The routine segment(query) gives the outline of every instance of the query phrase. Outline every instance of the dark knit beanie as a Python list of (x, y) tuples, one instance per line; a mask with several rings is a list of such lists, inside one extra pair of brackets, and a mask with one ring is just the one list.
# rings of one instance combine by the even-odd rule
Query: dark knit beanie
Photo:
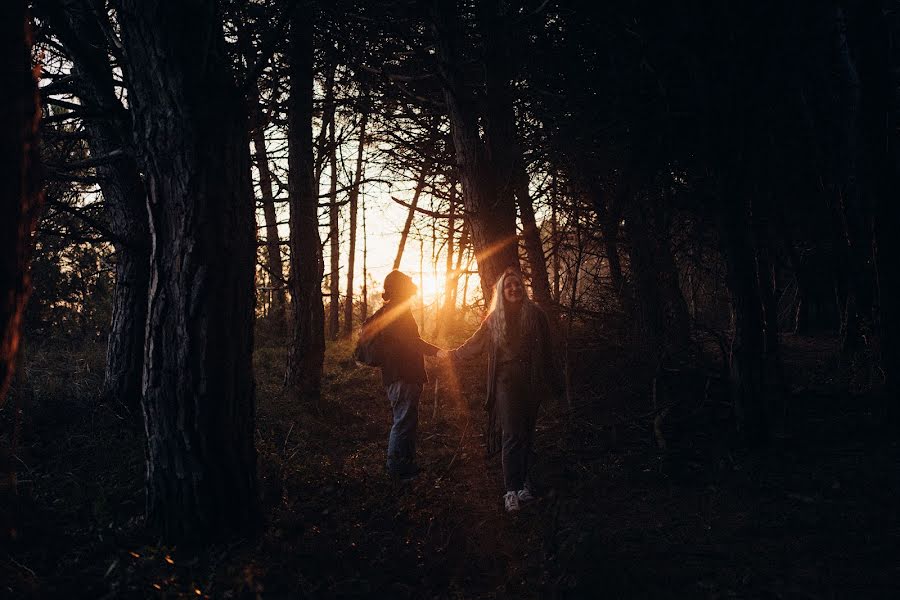
[(414, 295), (417, 291), (417, 287), (409, 276), (398, 270), (392, 270), (386, 277), (384, 283), (384, 292), (382, 296), (385, 301), (390, 301), (394, 299), (404, 299)]

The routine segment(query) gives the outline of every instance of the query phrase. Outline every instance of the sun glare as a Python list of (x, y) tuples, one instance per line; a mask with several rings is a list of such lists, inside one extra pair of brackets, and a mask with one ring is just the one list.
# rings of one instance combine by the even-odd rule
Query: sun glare
[(427, 305), (439, 300), (444, 291), (444, 277), (439, 273), (437, 277), (432, 273), (426, 273), (418, 280), (417, 285), (420, 283), (420, 293), (423, 303)]

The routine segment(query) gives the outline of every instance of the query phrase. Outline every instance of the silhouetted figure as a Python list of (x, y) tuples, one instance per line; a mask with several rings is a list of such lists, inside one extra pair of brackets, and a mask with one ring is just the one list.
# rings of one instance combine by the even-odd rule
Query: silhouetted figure
[(548, 392), (561, 393), (562, 381), (554, 362), (549, 321), (544, 312), (526, 296), (521, 273), (508, 268), (497, 281), (490, 310), (478, 330), (456, 350), (438, 353), (440, 358), (449, 357), (456, 361), (478, 357), (486, 352), (488, 357), (487, 394), (485, 406), (488, 412), (487, 442), (489, 455), (501, 448), (505, 488), (504, 505), (508, 512), (518, 511), (520, 504), (534, 500), (533, 489), (528, 478), (528, 472), (537, 413), (541, 400)]
[(410, 308), (411, 300), (416, 296), (417, 288), (410, 278), (399, 270), (393, 270), (385, 279), (383, 297), (386, 303), (363, 325), (356, 357), (366, 356), (363, 362), (381, 368), (383, 381), (392, 410), (393, 421), (388, 444), (387, 471), (393, 476), (404, 478), (414, 477), (418, 470), (415, 460), (415, 443), (418, 415), (418, 404), (427, 376), (424, 364), (424, 355), (434, 356), (440, 349), (420, 338), (417, 324)]

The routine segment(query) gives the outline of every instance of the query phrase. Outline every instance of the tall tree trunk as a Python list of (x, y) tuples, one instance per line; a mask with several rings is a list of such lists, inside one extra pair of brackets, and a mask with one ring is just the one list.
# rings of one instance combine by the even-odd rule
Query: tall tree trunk
[(897, 201), (900, 190), (900, 100), (897, 93), (900, 88), (900, 15), (893, 6), (883, 7), (877, 35), (870, 39), (877, 44), (873, 50), (877, 58), (881, 50), (888, 64), (881, 71), (884, 81), (880, 88), (884, 119), (878, 138), (884, 141), (884, 169), (881, 173), (880, 188), (876, 203), (876, 221), (875, 236), (880, 314), (879, 332), (880, 336), (882, 369), (885, 373), (886, 397), (890, 403), (889, 415), (894, 423), (900, 422), (900, 405), (896, 402), (900, 394), (900, 299), (900, 273), (896, 267), (900, 262), (900, 239), (894, 227), (900, 222), (900, 205)]
[(722, 248), (727, 264), (729, 288), (734, 316), (734, 332), (730, 360), (730, 375), (733, 401), (739, 430), (749, 444), (760, 444), (768, 440), (778, 422), (778, 410), (783, 400), (783, 383), (780, 379), (781, 369), (778, 361), (777, 342), (771, 342), (777, 339), (777, 315), (770, 315), (773, 319), (767, 319), (765, 307), (765, 292), (760, 280), (762, 276), (750, 225), (750, 204), (736, 195), (721, 199), (719, 215)]
[(897, 91), (900, 87), (900, 20), (893, 2), (887, 1), (863, 3), (848, 8), (848, 20), (854, 34), (860, 87), (860, 100), (861, 174), (861, 187), (875, 209), (874, 238), (878, 308), (878, 328), (882, 369), (885, 377), (888, 416), (895, 424), (900, 418), (900, 348), (900, 277), (897, 266), (900, 261), (900, 244), (896, 229), (900, 216), (897, 198), (900, 193), (900, 140), (897, 135), (900, 125), (900, 102)]
[(537, 225), (531, 198), (529, 192), (528, 176), (520, 157), (516, 175), (517, 179), (516, 195), (519, 213), (523, 227), (523, 235), (526, 253), (531, 272), (531, 282), (533, 297), (537, 302), (545, 307), (551, 306), (552, 302), (546, 261), (544, 254), (543, 245)]
[[(265, 227), (266, 268), (272, 289), (272, 307), (268, 318), (282, 325), (288, 323), (290, 319), (287, 304), (284, 267), (281, 251), (281, 241), (278, 229), (277, 215), (272, 182), (272, 176), (266, 144), (265, 132), (270, 117), (265, 113), (261, 100), (258, 82), (255, 78), (249, 85), (248, 100), (250, 120), (250, 128), (255, 162), (259, 176), (260, 197), (258, 201), (262, 204)], [(238, 38), (248, 69), (257, 63), (258, 56), (246, 30), (239, 29)]]
[(340, 295), (339, 265), (340, 253), (339, 208), (337, 200), (337, 183), (338, 177), (336, 123), (335, 88), (334, 82), (336, 66), (331, 66), (328, 70), (326, 81), (325, 111), (326, 115), (323, 125), (328, 127), (328, 139), (327, 152), (330, 171), (329, 184), (329, 232), (330, 252), (329, 261), (330, 265), (329, 276), (329, 323), (328, 330), (330, 339), (335, 340), (339, 337)]
[[(282, 322), (289, 322), (284, 282), (284, 270), (281, 252), (281, 241), (277, 223), (277, 215), (274, 198), (271, 173), (265, 142), (265, 122), (260, 118), (254, 128), (251, 124), (255, 158), (259, 175), (261, 199), (263, 210), (266, 233), (266, 263), (273, 289), (273, 297), (272, 314)], [(258, 107), (255, 114), (260, 115), (262, 111)]]
[(362, 282), (360, 312), (360, 323), (363, 323), (368, 317), (368, 289), (367, 284), (368, 278), (367, 259), (368, 255), (367, 238), (366, 215), (365, 197), (363, 194), (361, 198), (362, 228), (363, 247), (362, 256), (363, 260), (362, 269)]
[[(621, 202), (619, 198), (610, 198), (602, 210), (598, 210), (600, 218), (600, 227), (609, 268), (611, 282), (620, 305), (623, 309), (628, 302), (624, 278), (619, 255), (618, 242), (621, 219)], [(595, 195), (595, 206), (602, 201)]]
[(346, 297), (344, 315), (344, 334), (347, 338), (352, 334), (353, 328), (354, 287), (357, 217), (359, 197), (364, 168), (364, 149), (368, 117), (368, 103), (364, 102), (362, 116), (361, 114), (359, 141), (354, 179), (349, 194), (349, 232)]
[(135, 116), (135, 136), (148, 182), (150, 225), (153, 238), (144, 377), (143, 405), (147, 435), (147, 522), (168, 540), (205, 539), (248, 526), (257, 518), (256, 455), (254, 444), (255, 395), (252, 362), (256, 236), (246, 111), (229, 69), (222, 25), (213, 0), (195, 0), (175, 4), (164, 0), (122, 0), (120, 14), (124, 46), (131, 69), (129, 101)]
[(32, 236), (42, 199), (37, 171), (39, 160), (37, 152), (37, 129), (40, 116), (36, 82), (32, 71), (31, 56), (32, 42), (30, 24), (24, 1), (13, 0), (3, 5), (0, 21), (0, 61), (3, 72), (9, 74), (8, 85), (0, 94), (0, 155), (4, 158), (0, 162), (2, 189), (0, 197), (0, 407), (4, 403), (11, 380), (20, 342), (20, 331), (25, 305), (31, 289), (28, 267)]
[(686, 346), (690, 335), (687, 305), (679, 285), (677, 270), (671, 248), (669, 228), (658, 200), (633, 191), (627, 184), (621, 186), (618, 201), (622, 203), (625, 211), (625, 230), (627, 235), (631, 269), (635, 282), (634, 305), (638, 335), (643, 347), (655, 349), (664, 354), (675, 351)]
[(561, 276), (559, 250), (560, 243), (558, 229), (558, 186), (557, 175), (554, 171), (552, 175), (551, 204), (551, 230), (552, 252), (551, 264), (552, 272), (552, 286), (553, 300), (557, 303), (561, 302), (560, 292)]
[(445, 330), (453, 327), (455, 308), (455, 295), (459, 277), (453, 268), (454, 262), (456, 223), (456, 186), (452, 185), (450, 190), (449, 205), (448, 233), (446, 246), (445, 271), (445, 284), (443, 296), (443, 303), (439, 311), (435, 333), (435, 337), (439, 336)]
[(300, 16), (296, 10), (290, 24), (289, 52), (290, 94), (288, 102), (288, 128), (290, 219), (290, 242), (292, 266), (291, 288), (293, 315), (293, 329), (288, 359), (285, 383), (289, 393), (296, 399), (318, 400), (320, 396), (325, 344), (324, 335), (324, 309), (321, 289), (323, 272), (322, 247), (318, 229), (318, 203), (317, 182), (314, 171), (312, 126), (313, 112), (313, 18), (309, 15)]
[(146, 191), (140, 175), (134, 148), (131, 117), (116, 95), (112, 67), (109, 61), (106, 37), (99, 19), (106, 18), (106, 12), (97, 0), (71, 0), (60, 5), (50, 3), (41, 6), (41, 16), (49, 22), (68, 52), (74, 64), (73, 72), (80, 78), (77, 93), (85, 108), (101, 114), (104, 118), (85, 119), (91, 156), (98, 158), (113, 156), (96, 167), (116, 257), (115, 269), (116, 279), (111, 322), (107, 345), (105, 375), (102, 396), (107, 399), (117, 401), (136, 411), (140, 409), (148, 292), (150, 273), (150, 238)]
[(481, 9), (480, 18), (485, 35), (485, 96), (484, 141), (479, 136), (479, 114), (473, 92), (468, 89), (460, 68), (457, 45), (461, 39), (455, 3), (435, 0), (433, 13), (444, 98), (449, 110), (451, 132), (471, 237), (476, 256), (484, 299), (490, 302), (493, 285), (506, 268), (519, 266), (515, 212), (512, 147), (515, 142), (514, 119), (505, 118), (504, 111), (507, 105), (511, 106), (508, 61), (506, 53), (506, 23), (495, 2)]
[(408, 237), (418, 204), (421, 193), (423, 190), (427, 179), (431, 172), (432, 164), (427, 158), (423, 164), (409, 208), (408, 214), (402, 230), (397, 252), (392, 267), (395, 270), (399, 270)]

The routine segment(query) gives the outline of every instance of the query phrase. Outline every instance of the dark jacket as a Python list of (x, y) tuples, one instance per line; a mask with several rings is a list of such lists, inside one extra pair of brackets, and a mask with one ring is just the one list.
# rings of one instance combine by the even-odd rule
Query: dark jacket
[[(535, 395), (538, 402), (549, 394), (561, 395), (563, 388), (563, 381), (553, 348), (551, 328), (546, 314), (540, 309), (536, 330), (525, 334), (522, 345), (524, 351), (523, 360), (528, 363), (529, 388)], [(458, 348), (450, 352), (451, 358), (455, 361), (474, 359), (487, 354), (487, 381), (484, 407), (488, 414), (487, 430), (485, 436), (488, 453), (493, 454), (501, 450), (501, 432), (495, 408), (497, 376), (498, 349), (492, 341), (489, 321), (491, 314), (482, 323), (478, 330)]]
[(424, 355), (434, 356), (440, 348), (426, 342), (420, 338), (417, 324), (408, 306), (404, 308), (392, 308), (390, 303), (386, 303), (371, 319), (377, 323), (378, 333), (379, 360), (384, 386), (400, 380), (412, 383), (424, 383), (428, 381), (424, 363)]

